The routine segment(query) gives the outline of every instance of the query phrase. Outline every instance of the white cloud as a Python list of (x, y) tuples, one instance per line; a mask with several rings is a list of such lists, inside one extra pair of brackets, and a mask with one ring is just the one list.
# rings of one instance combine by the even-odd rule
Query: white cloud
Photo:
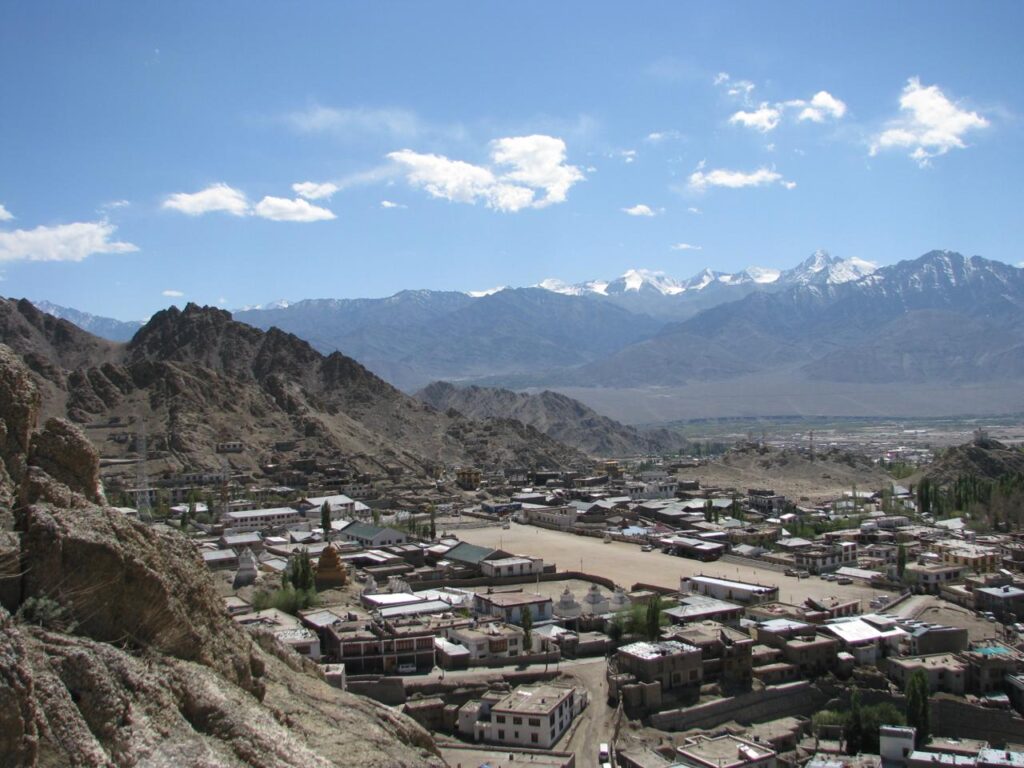
[(162, 207), (168, 209), (176, 210), (191, 216), (196, 216), (211, 212), (224, 211), (236, 216), (244, 216), (250, 213), (249, 203), (244, 193), (223, 183), (215, 183), (196, 193), (175, 193), (164, 200)]
[(432, 196), (458, 202), (472, 204), (482, 200), (491, 209), (510, 212), (564, 202), (571, 186), (585, 177), (577, 167), (565, 164), (565, 143), (560, 139), (543, 135), (501, 138), (490, 143), (493, 169), (433, 154), (423, 154), (407, 149), (388, 154), (388, 158), (404, 168), (408, 183), (424, 189)]
[(723, 72), (718, 72), (713, 80), (713, 84), (717, 86), (727, 83), (730, 79), (730, 74)]
[(798, 100), (787, 102), (788, 106), (796, 107), (801, 109), (797, 119), (801, 121), (809, 120), (816, 123), (822, 123), (828, 118), (841, 119), (847, 111), (847, 105), (841, 100), (835, 97), (825, 90), (816, 93), (809, 102)]
[(697, 215), (702, 215), (702, 211), (698, 208), (692, 206), (687, 209), (690, 214)]
[(885, 149), (902, 148), (911, 150), (910, 156), (922, 166), (927, 166), (932, 158), (945, 154), (951, 150), (965, 148), (964, 135), (972, 130), (988, 127), (990, 122), (976, 112), (964, 110), (948, 99), (938, 86), (922, 86), (919, 79), (915, 77), (909, 79), (900, 97), (900, 106), (903, 116), (890, 122), (885, 130), (875, 137), (870, 148), (871, 156)]
[(702, 191), (709, 187), (715, 187), (738, 188), (764, 186), (779, 182), (785, 183), (780, 173), (763, 167), (749, 173), (724, 169), (716, 169), (705, 172), (699, 169), (689, 176), (689, 184), (691, 188)]
[(359, 134), (377, 135), (383, 133), (396, 138), (409, 138), (417, 136), (423, 128), (421, 121), (415, 113), (401, 109), (347, 108), (337, 108), (314, 105), (304, 110), (291, 113), (284, 119), (297, 131), (303, 133), (331, 133), (344, 135)]
[(682, 242), (671, 245), (671, 250), (684, 251), (702, 251), (702, 246), (685, 243)]
[(656, 215), (656, 212), (648, 206), (644, 204), (636, 204), (634, 206), (622, 209), (623, 212), (631, 216), (648, 217), (652, 217)]
[(162, 295), (166, 297), (175, 298), (179, 298), (185, 295), (182, 291), (178, 290), (171, 289), (167, 289), (162, 291)]
[(123, 199), (122, 199), (109, 202), (101, 206), (101, 210), (113, 210), (131, 206), (131, 201)]
[(778, 126), (781, 116), (780, 110), (770, 106), (765, 102), (753, 111), (738, 111), (729, 118), (729, 122), (733, 124), (740, 124), (746, 127), (753, 128), (764, 133), (771, 131)]
[(311, 222), (335, 219), (335, 215), (328, 209), (313, 205), (304, 199), (291, 199), (269, 196), (265, 196), (255, 207), (254, 212), (256, 216), (275, 221), (302, 222)]
[(0, 204), (0, 221), (12, 221), (15, 217), (7, 210), (3, 204)]
[(627, 164), (632, 163), (635, 161), (637, 154), (636, 150), (629, 149), (631, 150), (622, 150), (619, 154)]
[(329, 198), (340, 189), (336, 184), (329, 182), (320, 183), (307, 181), (292, 184), (292, 190), (297, 194), (304, 198), (311, 200), (316, 200), (324, 198)]
[(783, 187), (789, 190), (795, 189), (797, 187), (797, 183), (793, 181), (782, 181), (781, 183)]
[(382, 200), (380, 203), (381, 208), (388, 209), (392, 209), (407, 208), (404, 204), (397, 203), (389, 200)]
[(0, 262), (24, 260), (31, 261), (81, 261), (95, 253), (125, 253), (138, 251), (138, 247), (130, 243), (110, 240), (116, 230), (116, 226), (106, 221), (92, 222), (79, 222), (54, 226), (40, 226), (30, 230), (0, 231)]

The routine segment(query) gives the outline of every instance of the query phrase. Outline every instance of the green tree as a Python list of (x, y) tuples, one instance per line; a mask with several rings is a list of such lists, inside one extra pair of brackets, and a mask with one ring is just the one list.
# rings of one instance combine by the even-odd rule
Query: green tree
[(530, 653), (532, 649), (532, 628), (533, 624), (532, 609), (528, 606), (523, 607), (521, 623), (523, 634), (523, 639), (524, 653)]
[(429, 538), (432, 540), (436, 539), (436, 508), (434, 504), (430, 504), (428, 507), (429, 517)]
[(325, 500), (321, 507), (321, 525), (326, 541), (332, 529), (331, 526), (331, 508), (329, 500)]
[(662, 598), (657, 595), (647, 604), (644, 615), (644, 635), (650, 640), (657, 640), (660, 634), (662, 615)]
[(900, 580), (903, 579), (907, 563), (907, 555), (905, 545), (901, 542), (898, 547), (897, 556), (897, 573)]
[(855, 689), (851, 697), (849, 719), (845, 729), (846, 749), (848, 755), (856, 755), (863, 751), (864, 735), (864, 726), (860, 692)]
[(930, 690), (927, 675), (924, 670), (918, 669), (912, 673), (906, 684), (906, 701), (907, 723), (916, 729), (915, 745), (920, 746), (926, 742), (930, 733), (930, 715), (929, 694)]

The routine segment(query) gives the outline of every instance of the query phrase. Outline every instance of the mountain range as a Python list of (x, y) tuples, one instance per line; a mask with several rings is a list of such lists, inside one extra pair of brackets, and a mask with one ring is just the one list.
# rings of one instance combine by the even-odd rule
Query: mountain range
[[(236, 312), (235, 319), (263, 329), (277, 327), (301, 337), (325, 354), (339, 349), (393, 384), (411, 393), (436, 380), (520, 389), (558, 388), (594, 406), (615, 390), (629, 390), (648, 402), (642, 417), (626, 418), (624, 409), (599, 411), (632, 421), (664, 420), (655, 398), (669, 404), (673, 395), (655, 388), (724, 393), (738, 404), (724, 409), (730, 413), (782, 414), (801, 407), (802, 398), (786, 394), (813, 384), (824, 403), (833, 402), (837, 385), (874, 388), (868, 395), (845, 390), (857, 413), (875, 413), (894, 392), (911, 404), (927, 400), (929, 412), (940, 414), (986, 402), (978, 386), (1000, 385), (999, 410), (1024, 408), (1012, 391), (1024, 367), (1024, 269), (943, 250), (881, 268), (860, 259), (840, 259), (820, 251), (788, 271), (752, 267), (732, 275), (706, 270), (686, 280), (644, 270), (631, 270), (614, 280), (590, 280), (570, 286), (552, 279), (530, 288), (507, 288), (479, 295), (442, 291), (404, 291), (384, 299), (306, 300)], [(779, 407), (758, 403), (757, 389), (770, 379)], [(912, 388), (930, 387), (928, 399), (915, 397)], [(975, 388), (967, 401), (961, 395), (964, 386)]]
[[(126, 343), (111, 342), (88, 334), (70, 323), (41, 312), (28, 301), (0, 300), (0, 342), (11, 348), (32, 371), (42, 394), (43, 416), (65, 416), (87, 427), (107, 463), (136, 456), (138, 435), (145, 430), (152, 471), (218, 471), (227, 458), (234, 470), (249, 471), (296, 457), (313, 458), (376, 475), (398, 471), (422, 477), (433, 474), (440, 464), (472, 464), (482, 467), (561, 467), (586, 464), (586, 457), (532, 428), (510, 419), (471, 420), (455, 412), (441, 412), (397, 390), (352, 359), (337, 352), (324, 356), (298, 337), (274, 328), (265, 332), (233, 320), (227, 311), (190, 305), (158, 312)], [(241, 441), (242, 453), (217, 454), (217, 443)]]

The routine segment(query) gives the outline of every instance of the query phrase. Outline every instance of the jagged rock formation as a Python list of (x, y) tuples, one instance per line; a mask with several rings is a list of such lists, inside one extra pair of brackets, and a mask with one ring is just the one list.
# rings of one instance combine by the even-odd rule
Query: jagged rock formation
[(640, 430), (605, 417), (578, 401), (561, 394), (546, 390), (537, 394), (519, 393), (504, 389), (473, 386), (457, 387), (447, 382), (434, 382), (416, 394), (418, 398), (440, 410), (453, 409), (472, 419), (511, 418), (532, 426), (556, 440), (595, 456), (628, 456), (667, 452), (679, 449), (685, 441), (666, 429)]
[(98, 340), (67, 322), (42, 314), (29, 301), (0, 301), (0, 342), (9, 344), (31, 368), (41, 393), (44, 414), (93, 426), (88, 433), (108, 460), (134, 458), (140, 421), (145, 421), (148, 453), (161, 458), (153, 471), (220, 470), (223, 457), (215, 452), (218, 442), (241, 441), (244, 451), (230, 456), (233, 469), (257, 471), (263, 462), (275, 463), (275, 446), (284, 440), (300, 444), (306, 455), (346, 463), (356, 471), (378, 474), (395, 469), (426, 477), (440, 462), (495, 467), (504, 465), (561, 467), (583, 462), (586, 458), (534, 429), (502, 419), (479, 423), (455, 414), (441, 413), (391, 387), (352, 359), (336, 352), (324, 357), (304, 341), (276, 329), (264, 332), (234, 321), (226, 311), (192, 305), (158, 312), (126, 345)]
[(159, 532), (94, 503), (98, 457), (71, 423), (48, 422), (42, 433), (35, 433), (40, 397), (34, 380), (12, 351), (0, 344), (0, 491), (7, 514), (0, 522), (0, 599), (0, 755), (5, 766), (348, 766), (443, 766), (428, 734), (411, 721), (379, 705), (329, 687), (311, 665), (266, 635), (253, 637), (229, 620), (195, 549), (179, 534)]

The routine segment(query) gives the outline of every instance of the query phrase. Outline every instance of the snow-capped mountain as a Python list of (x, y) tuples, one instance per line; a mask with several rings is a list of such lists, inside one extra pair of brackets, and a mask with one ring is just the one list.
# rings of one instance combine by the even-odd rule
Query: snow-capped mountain
[(72, 308), (61, 306), (45, 300), (31, 302), (39, 310), (58, 318), (66, 320), (83, 329), (95, 335), (115, 341), (129, 341), (144, 323), (141, 321), (124, 321), (98, 316)]
[(566, 295), (583, 295), (591, 293), (608, 296), (621, 295), (630, 293), (669, 296), (704, 290), (716, 286), (778, 286), (809, 284), (839, 284), (858, 279), (873, 272), (877, 265), (859, 258), (840, 259), (820, 249), (799, 265), (789, 270), (752, 266), (735, 273), (727, 273), (706, 268), (687, 279), (678, 279), (663, 272), (644, 269), (630, 269), (614, 280), (594, 280), (573, 284), (566, 283), (556, 278), (546, 279), (534, 286)]
[(836, 285), (857, 280), (876, 271), (877, 267), (875, 263), (854, 257), (847, 259), (840, 259), (823, 250), (817, 250), (810, 257), (793, 269), (782, 272), (779, 278), (779, 283), (787, 285), (797, 285), (819, 284)]

